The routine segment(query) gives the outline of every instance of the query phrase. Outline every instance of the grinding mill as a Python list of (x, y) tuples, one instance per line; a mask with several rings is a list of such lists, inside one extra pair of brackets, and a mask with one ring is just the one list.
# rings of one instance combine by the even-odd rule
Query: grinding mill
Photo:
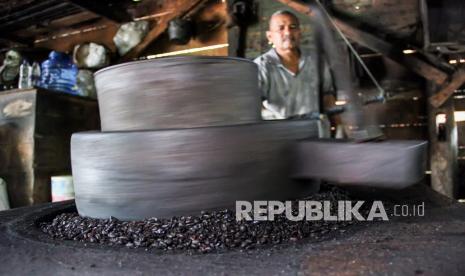
[(80, 215), (98, 218), (114, 217), (127, 220), (195, 214), (203, 210), (215, 210), (234, 207), (236, 200), (284, 200), (305, 197), (319, 188), (312, 180), (332, 180), (342, 183), (366, 184), (401, 188), (419, 181), (423, 177), (426, 142), (365, 143), (335, 142), (309, 139), (318, 137), (318, 120), (290, 120), (260, 121), (260, 104), (255, 77), (257, 73), (255, 63), (237, 58), (203, 57), (178, 57), (155, 60), (134, 62), (107, 68), (96, 73), (96, 83), (99, 99), (102, 132), (74, 134), (71, 143), (73, 172), (77, 207)]
[(465, 208), (464, 201), (465, 134), (465, 34), (464, 30), (465, 2), (458, 0), (381, 1), (315, 0), (134, 0), (106, 1), (16, 0), (0, 4), (0, 130), (0, 275), (445, 275), (465, 275)]
[(304, 186), (289, 177), (292, 163), (290, 152), (294, 141), (318, 136), (317, 121), (305, 120), (262, 122), (260, 118), (260, 102), (256, 79), (257, 71), (253, 62), (235, 58), (203, 57), (177, 57), (150, 61), (134, 62), (104, 69), (96, 74), (96, 83), (99, 97), (102, 132), (74, 134), (71, 143), (73, 171), (77, 206), (81, 215), (101, 218), (138, 219), (193, 214), (210, 209), (233, 208), (236, 200), (282, 200), (304, 196), (314, 189), (311, 184)]

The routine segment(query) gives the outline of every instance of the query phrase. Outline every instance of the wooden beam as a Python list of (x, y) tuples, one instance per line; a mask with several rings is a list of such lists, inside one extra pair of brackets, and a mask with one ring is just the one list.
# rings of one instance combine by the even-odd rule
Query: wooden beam
[(119, 60), (122, 62), (129, 61), (133, 59), (138, 57), (143, 50), (154, 41), (167, 29), (169, 21), (177, 17), (182, 17), (188, 14), (190, 15), (190, 11), (194, 9), (207, 0), (179, 0), (177, 1), (165, 1), (165, 5), (157, 13), (167, 12), (166, 14), (158, 18), (157, 24), (152, 28), (144, 38), (142, 42), (132, 49), (125, 55)]
[(92, 12), (87, 11), (83, 11), (78, 13), (63, 17), (50, 21), (49, 23), (45, 25), (46, 27), (55, 29), (64, 28), (75, 25), (80, 25), (81, 27), (83, 22), (87, 22), (101, 18), (100, 16)]
[[(425, 78), (434, 82), (439, 85), (444, 84), (448, 78), (448, 74), (425, 62), (411, 55), (404, 55), (401, 49), (396, 48), (394, 45), (366, 32), (359, 30), (340, 20), (335, 18), (332, 18), (337, 26), (348, 38), (361, 44), (370, 49), (380, 53), (393, 60), (410, 69), (414, 72)], [(297, 0), (276, 0), (292, 8), (298, 12), (311, 16), (312, 16), (312, 10), (309, 5)]]
[(240, 28), (238, 25), (234, 25), (229, 28), (228, 29), (228, 55), (231, 56), (236, 57), (240, 56), (240, 50), (241, 52), (239, 40), (240, 34)]
[(14, 47), (15, 46), (25, 46), (27, 45), (18, 44), (20, 43), (15, 43), (14, 41), (3, 38), (0, 38), (0, 53), (2, 53), (4, 51)]
[(334, 18), (336, 24), (346, 36), (370, 49), (378, 52), (384, 55), (390, 59), (408, 68), (419, 75), (440, 85), (444, 84), (448, 78), (448, 74), (425, 62), (411, 55), (405, 55), (402, 53), (402, 49), (397, 48), (393, 45), (375, 36), (357, 29), (342, 21)]
[[(49, 18), (58, 14), (62, 14), (64, 17), (69, 11), (70, 5), (67, 3), (63, 3), (51, 5), (44, 5), (49, 3), (45, 1), (43, 6), (34, 6), (29, 9), (31, 13), (26, 14), (22, 11), (9, 15), (10, 19), (6, 19), (2, 18), (0, 27), (0, 32), (13, 32), (18, 29), (29, 27), (30, 25), (39, 23), (37, 18)], [(71, 9), (70, 12), (74, 12)]]
[(34, 15), (38, 12), (42, 12), (47, 9), (48, 9), (57, 5), (57, 2), (54, 0), (45, 0), (38, 3), (32, 3), (28, 5), (23, 6), (19, 8), (12, 5), (9, 10), (7, 9), (1, 11), (0, 16), (0, 24), (3, 29), (4, 24), (8, 24), (15, 23), (15, 21), (22, 21), (23, 17), (27, 17), (28, 18)]
[(464, 84), (465, 82), (465, 70), (461, 69), (454, 73), (453, 75), (450, 82), (437, 93), (430, 97), (429, 100), (430, 104), (436, 108), (437, 108), (444, 104), (451, 95), (453, 95), (454, 91)]
[(120, 1), (98, 0), (100, 1), (90, 0), (66, 0), (69, 2), (84, 9), (107, 18), (118, 23), (132, 21), (132, 16), (127, 12), (125, 8), (121, 6), (124, 3)]
[(300, 13), (310, 16), (312, 16), (313, 11), (312, 10), (309, 5), (300, 1), (290, 0), (277, 0), (277, 1), (282, 3), (282, 4), (286, 5)]
[(17, 46), (20, 46), (29, 47), (33, 45), (33, 41), (32, 39), (20, 37), (10, 33), (2, 33), (0, 36), (0, 42), (4, 44), (9, 44)]
[(97, 21), (94, 23), (71, 27), (64, 27), (56, 29), (52, 29), (46, 33), (38, 34), (35, 36), (34, 47), (53, 49), (53, 50), (66, 52), (73, 51), (74, 46), (83, 42), (84, 41), (91, 41), (95, 43), (104, 45), (112, 51), (116, 51), (114, 44), (112, 43), (112, 39), (118, 28), (117, 24), (110, 20), (99, 16)]

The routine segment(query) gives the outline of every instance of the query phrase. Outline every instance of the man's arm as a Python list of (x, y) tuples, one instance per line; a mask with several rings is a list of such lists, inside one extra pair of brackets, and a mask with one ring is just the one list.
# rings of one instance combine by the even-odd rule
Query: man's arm
[(259, 89), (261, 94), (262, 106), (261, 111), (262, 119), (267, 120), (284, 119), (285, 117), (282, 111), (277, 107), (268, 101), (269, 97), (270, 85), (270, 79), (268, 67), (266, 61), (261, 57), (259, 57), (254, 60), (258, 67), (258, 79)]
[(267, 99), (268, 98), (269, 84), (268, 70), (266, 65), (266, 61), (265, 61), (262, 56), (258, 57), (253, 61), (257, 64), (258, 74), (258, 79), (259, 89), (261, 93), (261, 95), (262, 101)]

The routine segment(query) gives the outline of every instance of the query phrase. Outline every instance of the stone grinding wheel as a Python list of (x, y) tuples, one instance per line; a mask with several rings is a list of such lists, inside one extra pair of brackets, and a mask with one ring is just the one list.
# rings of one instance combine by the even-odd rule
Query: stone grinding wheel
[(95, 82), (98, 94), (102, 131), (117, 131), (199, 127), (242, 124), (259, 122), (261, 120), (260, 111), (261, 102), (257, 79), (257, 66), (252, 62), (244, 59), (223, 57), (203, 57), (190, 56), (186, 57), (174, 57), (151, 60), (131, 62), (106, 68), (95, 73)]
[(427, 142), (423, 141), (406, 140), (356, 143), (342, 140), (316, 140), (300, 141), (294, 145), (294, 154), (295, 158), (292, 173), (293, 178), (305, 178), (322, 179), (336, 182), (339, 185), (358, 185), (385, 188), (401, 189), (418, 182), (424, 177), (426, 168)]
[[(311, 185), (303, 185), (288, 178), (320, 178), (345, 183), (352, 183), (396, 187), (410, 183), (422, 173), (420, 165), (410, 165), (424, 161), (421, 146), (412, 151), (405, 144), (386, 147), (372, 146), (366, 143), (353, 146), (349, 143), (300, 142), (295, 153), (291, 150), (296, 140), (318, 137), (317, 121), (287, 121), (262, 123), (260, 119), (260, 102), (257, 84), (257, 69), (254, 63), (242, 59), (213, 57), (177, 57), (157, 60), (134, 62), (106, 68), (96, 73), (102, 129), (103, 133), (85, 133), (73, 135), (71, 148), (73, 173), (77, 207), (80, 215), (98, 218), (107, 218), (111, 216), (126, 220), (194, 214), (202, 210), (233, 208), (236, 200), (281, 200), (301, 197), (313, 191)], [(407, 155), (402, 155), (402, 150), (407, 150)]]
[(310, 186), (295, 182), (289, 178), (291, 160), (290, 149), (296, 140), (317, 137), (317, 121), (294, 120), (292, 121), (276, 121), (245, 125), (153, 131), (147, 131), (78, 133), (73, 135), (71, 143), (72, 165), (75, 189), (76, 203), (80, 215), (96, 218), (107, 218), (111, 216), (125, 220), (143, 219), (149, 217), (165, 217), (194, 214), (204, 210), (234, 207), (235, 200), (265, 200), (297, 198), (304, 196), (312, 190)]

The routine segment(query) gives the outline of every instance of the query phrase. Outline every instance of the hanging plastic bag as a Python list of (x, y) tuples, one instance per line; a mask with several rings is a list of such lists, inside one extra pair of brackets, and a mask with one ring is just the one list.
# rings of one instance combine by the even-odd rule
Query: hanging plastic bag
[(147, 33), (148, 32), (149, 24), (147, 21), (139, 21), (135, 22), (131, 22), (121, 25), (115, 36), (113, 40), (117, 48), (120, 55), (123, 56), (133, 48), (140, 43)]
[(97, 98), (96, 90), (94, 81), (93, 72), (89, 70), (79, 70), (77, 77), (77, 81), (78, 93), (81, 96), (93, 98)]
[(74, 46), (73, 56), (73, 60), (76, 65), (80, 68), (87, 68), (96, 69), (104, 67), (109, 65), (110, 61), (109, 56), (107, 49), (103, 46), (92, 42), (90, 43), (86, 43)]

